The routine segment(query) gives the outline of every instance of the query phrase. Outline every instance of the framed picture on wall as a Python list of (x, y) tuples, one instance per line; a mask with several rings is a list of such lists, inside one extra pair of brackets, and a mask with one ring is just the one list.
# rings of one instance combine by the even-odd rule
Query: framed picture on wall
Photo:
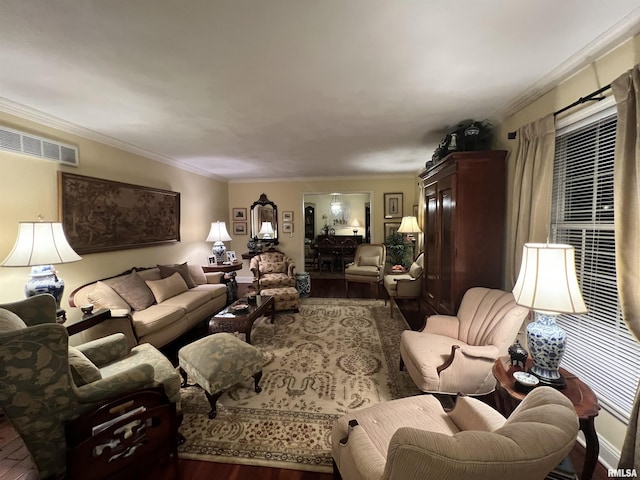
[(393, 218), (403, 218), (403, 193), (384, 193), (384, 216), (386, 219)]
[(245, 222), (233, 222), (233, 233), (236, 235), (246, 235), (247, 233), (247, 223)]
[(293, 222), (293, 211), (283, 211), (282, 220), (284, 222), (290, 223)]
[(293, 223), (283, 223), (282, 228), (283, 226), (283, 233), (293, 233)]
[(385, 222), (384, 225), (385, 239), (391, 235), (395, 234), (400, 227), (401, 223), (399, 222)]
[(233, 221), (246, 221), (247, 219), (247, 209), (245, 208), (233, 208), (232, 213), (233, 217)]

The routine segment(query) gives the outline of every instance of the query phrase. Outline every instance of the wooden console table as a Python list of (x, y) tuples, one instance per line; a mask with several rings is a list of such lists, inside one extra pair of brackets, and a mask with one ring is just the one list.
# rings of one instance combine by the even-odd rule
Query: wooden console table
[[(597, 464), (599, 452), (599, 441), (595, 428), (594, 419), (598, 414), (600, 408), (595, 394), (590, 387), (573, 374), (560, 367), (559, 372), (566, 378), (567, 388), (560, 390), (573, 404), (579, 419), (580, 429), (585, 435), (585, 459), (582, 471), (581, 480), (590, 480)], [(526, 394), (517, 388), (513, 375), (515, 371), (526, 371), (532, 366), (533, 360), (529, 358), (524, 369), (519, 367), (512, 366), (509, 356), (498, 358), (493, 367), (493, 374), (497, 380), (496, 393), (496, 400), (499, 410), (507, 417), (519, 403), (525, 398)]]

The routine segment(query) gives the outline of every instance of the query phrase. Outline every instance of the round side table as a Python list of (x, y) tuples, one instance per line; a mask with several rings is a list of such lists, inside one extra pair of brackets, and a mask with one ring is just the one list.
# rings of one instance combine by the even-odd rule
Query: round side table
[[(585, 440), (585, 459), (582, 472), (581, 480), (590, 480), (597, 464), (599, 451), (599, 441), (595, 428), (594, 419), (598, 414), (600, 408), (595, 394), (590, 387), (573, 374), (560, 367), (559, 372), (565, 377), (567, 384), (566, 388), (560, 390), (573, 404), (579, 419), (580, 429), (584, 434)], [(512, 366), (509, 357), (505, 356), (497, 359), (493, 367), (493, 374), (497, 381), (496, 390), (496, 401), (498, 409), (507, 417), (525, 397), (526, 393), (517, 388), (513, 373), (519, 371), (527, 371), (533, 364), (532, 358), (528, 358), (524, 368)]]
[(242, 269), (243, 265), (241, 261), (237, 261), (229, 264), (215, 264), (203, 265), (202, 268), (204, 272), (222, 272), (225, 274), (223, 278), (227, 286), (227, 305), (238, 299), (237, 292), (238, 288), (236, 278), (236, 271)]

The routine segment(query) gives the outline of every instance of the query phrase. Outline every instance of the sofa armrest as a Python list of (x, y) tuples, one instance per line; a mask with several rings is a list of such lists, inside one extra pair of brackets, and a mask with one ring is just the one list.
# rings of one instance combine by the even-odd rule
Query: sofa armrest
[(294, 277), (295, 264), (294, 262), (290, 262), (288, 265), (287, 272), (288, 276), (290, 277)]
[(105, 337), (100, 338), (81, 344), (76, 347), (79, 350), (98, 367), (105, 365), (119, 359), (123, 358), (129, 354), (130, 350), (125, 335), (121, 333), (116, 333)]
[(421, 292), (421, 288), (422, 284), (421, 280), (418, 276), (418, 278), (402, 278), (396, 279), (396, 292), (398, 297), (407, 296), (419, 296)]
[(208, 284), (218, 284), (223, 283), (224, 272), (205, 272), (205, 276)]
[(506, 418), (500, 413), (487, 404), (475, 398), (463, 396), (458, 396), (456, 400), (455, 407), (446, 413), (461, 431), (466, 430), (483, 431), (492, 432), (505, 424)]

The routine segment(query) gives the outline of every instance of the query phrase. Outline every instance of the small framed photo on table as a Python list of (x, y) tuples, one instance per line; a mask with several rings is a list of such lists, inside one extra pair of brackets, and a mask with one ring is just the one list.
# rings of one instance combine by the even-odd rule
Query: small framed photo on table
[(227, 261), (230, 263), (235, 263), (236, 261), (236, 252), (234, 251), (227, 251), (226, 253), (227, 257)]

